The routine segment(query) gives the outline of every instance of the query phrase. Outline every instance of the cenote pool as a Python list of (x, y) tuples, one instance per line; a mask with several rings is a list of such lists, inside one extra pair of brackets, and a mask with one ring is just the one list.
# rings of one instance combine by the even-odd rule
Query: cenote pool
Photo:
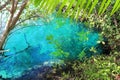
[[(79, 58), (83, 58), (83, 56), (85, 56), (89, 57), (92, 55), (94, 55), (92, 51), (89, 50), (93, 47), (97, 47), (99, 45), (97, 42), (100, 38), (99, 33), (91, 29), (87, 28), (84, 24), (75, 22), (68, 18), (59, 17), (55, 17), (47, 22), (43, 21), (43, 19), (40, 19), (34, 20), (35, 24), (31, 21), (31, 23), (19, 26), (12, 30), (7, 39), (5, 44), (4, 45), (4, 49), (9, 51), (4, 54), (8, 57), (5, 57), (0, 59), (0, 75), (4, 78), (15, 78), (19, 77), (24, 74), (26, 70), (29, 70), (36, 67), (46, 66), (50, 66), (54, 63), (58, 63), (59, 64), (61, 60), (74, 60)], [(98, 48), (96, 53), (99, 54), (102, 50), (99, 49)], [(83, 51), (84, 51), (85, 54), (81, 55)]]

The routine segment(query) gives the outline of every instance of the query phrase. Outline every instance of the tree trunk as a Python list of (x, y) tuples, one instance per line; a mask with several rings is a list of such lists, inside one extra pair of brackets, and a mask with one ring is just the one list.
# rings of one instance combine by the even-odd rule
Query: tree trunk
[(8, 35), (10, 31), (9, 26), (3, 33), (3, 34), (0, 41), (0, 50), (3, 50), (3, 46)]
[(17, 6), (16, 7), (17, 3), (15, 5), (15, 2), (13, 2), (11, 10), (11, 14), (5, 27), (5, 31), (4, 29), (2, 36), (0, 38), (0, 50), (3, 50), (3, 47), (7, 37), (12, 29), (16, 26), (15, 25), (17, 22), (20, 16), (26, 5), (29, 0), (24, 0), (19, 10), (16, 14), (14, 14), (16, 10)]

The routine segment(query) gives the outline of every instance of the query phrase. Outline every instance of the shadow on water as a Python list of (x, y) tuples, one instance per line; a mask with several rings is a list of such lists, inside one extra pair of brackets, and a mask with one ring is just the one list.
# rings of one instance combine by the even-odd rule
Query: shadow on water
[[(44, 72), (44, 66), (48, 66), (49, 68), (45, 67), (50, 70), (50, 66), (54, 63), (59, 63), (59, 58), (57, 57), (53, 57), (55, 56), (50, 54), (57, 51), (57, 50), (61, 50), (70, 54), (69, 57), (69, 59), (75, 59), (79, 56), (76, 56), (84, 49), (86, 50), (87, 56), (91, 56), (92, 54), (92, 52), (91, 51), (87, 51), (92, 47), (96, 47), (98, 45), (97, 42), (98, 41), (100, 36), (99, 35), (98, 33), (86, 27), (81, 23), (76, 23), (75, 21), (71, 21), (69, 18), (65, 18), (59, 17), (53, 19), (47, 23), (45, 23), (40, 19), (39, 19), (35, 21), (34, 22), (39, 25), (30, 25), (33, 23), (26, 25), (28, 26), (22, 26), (17, 28), (17, 27), (12, 31), (11, 32), (7, 39), (7, 40), (4, 46), (4, 49), (9, 49), (10, 51), (5, 53), (6, 57), (7, 56), (9, 57), (2, 58), (0, 61), (0, 75), (4, 78), (14, 78), (22, 76), (26, 70), (32, 69), (36, 66), (39, 66), (38, 70), (39, 69), (41, 69), (39, 72), (41, 71), (41, 73)], [(98, 50), (97, 53), (98, 53), (102, 50)], [(35, 69), (35, 71), (37, 75), (37, 71)], [(31, 73), (30, 75), (36, 75)], [(43, 67), (40, 68), (40, 65), (41, 66)], [(60, 49), (58, 49), (59, 46)]]

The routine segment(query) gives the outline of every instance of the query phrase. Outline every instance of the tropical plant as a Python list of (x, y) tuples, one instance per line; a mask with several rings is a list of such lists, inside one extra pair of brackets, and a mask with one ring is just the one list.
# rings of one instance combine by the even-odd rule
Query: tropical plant
[[(110, 45), (111, 49), (115, 51), (119, 51), (120, 49), (120, 34), (119, 36), (120, 32), (120, 28), (119, 25), (120, 27), (119, 20), (120, 18), (109, 17), (108, 15), (103, 16), (99, 16), (94, 14), (95, 15), (90, 15), (92, 16), (88, 17), (88, 21), (84, 22), (85, 24), (90, 26), (90, 27), (95, 29), (96, 31), (100, 32), (100, 34), (108, 39), (108, 44)], [(120, 15), (119, 11), (114, 14), (115, 17), (116, 15), (115, 14)], [(102, 41), (101, 39), (100, 41)]]
[[(106, 9), (109, 9), (110, 6), (113, 1), (111, 0), (101, 0), (103, 1), (97, 0), (31, 0), (32, 3), (42, 11), (45, 11), (46, 13), (50, 13), (54, 12), (55, 8), (56, 9), (58, 14), (61, 14), (65, 16), (70, 16), (75, 19), (78, 20), (81, 15), (83, 19), (86, 15), (88, 17), (89, 15), (93, 13), (93, 10), (95, 14), (97, 10), (97, 14), (99, 15), (103, 15), (102, 14), (107, 12), (104, 12), (108, 10)], [(114, 14), (115, 12), (119, 10), (120, 6), (120, 0), (116, 0), (114, 3), (113, 7), (112, 5), (111, 12), (107, 15), (111, 15), (110, 16)], [(99, 10), (94, 9), (96, 8)]]
[[(23, 1), (23, 4), (22, 1), (20, 0), (8, 0), (4, 1), (4, 4), (0, 5), (0, 12), (4, 10), (8, 11), (9, 13), (10, 11), (10, 15), (8, 16), (11, 16), (8, 20), (5, 27), (6, 29), (7, 30), (2, 33), (3, 36), (0, 39), (1, 39), (0, 44), (0, 49), (4, 48), (3, 47), (3, 45), (7, 36), (11, 30), (15, 27), (15, 25), (19, 19), (20, 15), (21, 15), (23, 10), (24, 10), (27, 3), (28, 1), (29, 3), (28, 7), (29, 6), (33, 6), (30, 4), (34, 4), (35, 6), (34, 10), (35, 9), (36, 9), (44, 13), (44, 15), (46, 14), (53, 13), (56, 9), (57, 13), (57, 14), (61, 14), (65, 16), (70, 16), (75, 19), (78, 20), (80, 16), (81, 18), (81, 19), (85, 17), (87, 17), (91, 14), (93, 13), (91, 12), (96, 13), (96, 10), (99, 15), (101, 15), (104, 13), (107, 13), (108, 15), (112, 15), (119, 10), (120, 6), (119, 3), (120, 5), (120, 0), (118, 0), (114, 1), (114, 6), (113, 4), (111, 9), (111, 7), (109, 7), (113, 1), (109, 0), (108, 1), (106, 0), (99, 1), (97, 0), (87, 0), (89, 1), (85, 0), (84, 1), (80, 0), (29, 0)], [(22, 3), (21, 8), (22, 9), (18, 9), (18, 5), (20, 6), (21, 2)], [(110, 13), (104, 11), (108, 11), (106, 10), (110, 8), (111, 13), (110, 11)], [(18, 16), (15, 16), (15, 12), (17, 13), (18, 10), (19, 12), (20, 13), (16, 14)], [(32, 16), (29, 16), (27, 19), (31, 19), (30, 18), (28, 18)], [(30, 15), (34, 15), (34, 13), (30, 14)], [(13, 6), (14, 8), (14, 9), (12, 8)], [(98, 10), (95, 9), (97, 8)], [(25, 20), (21, 21), (22, 22)]]
[[(116, 53), (116, 55), (104, 56), (106, 55), (93, 56), (90, 58), (88, 59), (87, 57), (83, 62), (77, 61), (72, 62), (74, 63), (70, 63), (63, 67), (63, 66), (56, 65), (53, 69), (52, 71), (53, 71), (50, 75), (49, 77), (52, 77), (53, 80), (54, 76), (55, 76), (60, 79), (56, 79), (59, 80), (64, 80), (68, 79), (75, 80), (119, 80), (120, 76), (119, 78), (120, 72), (120, 62), (118, 60), (120, 60), (120, 59), (118, 59), (118, 55), (119, 57), (120, 55), (119, 53)], [(54, 71), (54, 75), (53, 73)]]

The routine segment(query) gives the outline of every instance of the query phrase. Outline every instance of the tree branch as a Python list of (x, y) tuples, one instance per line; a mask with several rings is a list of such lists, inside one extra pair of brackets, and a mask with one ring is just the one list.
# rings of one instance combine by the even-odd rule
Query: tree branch
[(16, 25), (16, 26), (24, 22), (33, 18), (37, 18), (42, 16), (38, 15), (34, 15), (32, 16), (31, 16), (22, 20), (19, 21)]
[(18, 0), (15, 0), (15, 4), (14, 7), (15, 11), (16, 11), (18, 3)]
[(15, 4), (15, 0), (12, 0), (12, 5), (11, 10), (11, 14), (14, 14), (15, 10), (14, 12), (15, 9), (14, 4), (15, 6), (14, 2)]
[(4, 8), (9, 4), (11, 0), (7, 0), (4, 4), (0, 6), (0, 11)]
[(113, 19), (113, 23), (114, 21), (115, 26), (119, 26), (118, 25), (117, 21), (114, 15)]
[(11, 25), (11, 29), (13, 29), (21, 14), (26, 5), (29, 0), (24, 0), (21, 6), (20, 5), (20, 9), (14, 18)]
[[(28, 3), (29, 0), (24, 0), (22, 3), (19, 10), (18, 11), (17, 14), (14, 14), (16, 11), (13, 10), (16, 10), (17, 6), (18, 3), (15, 3), (14, 5), (13, 4), (15, 0), (12, 0), (13, 2), (12, 2), (11, 11), (13, 12), (11, 14), (7, 22), (6, 26), (5, 26), (5, 31), (3, 33), (0, 39), (0, 49), (3, 49), (3, 45), (4, 45), (5, 41), (9, 33), (15, 27), (15, 25), (17, 22), (23, 10), (23, 11), (27, 3)], [(17, 1), (18, 2), (18, 1)], [(16, 5), (16, 6), (15, 6)]]

